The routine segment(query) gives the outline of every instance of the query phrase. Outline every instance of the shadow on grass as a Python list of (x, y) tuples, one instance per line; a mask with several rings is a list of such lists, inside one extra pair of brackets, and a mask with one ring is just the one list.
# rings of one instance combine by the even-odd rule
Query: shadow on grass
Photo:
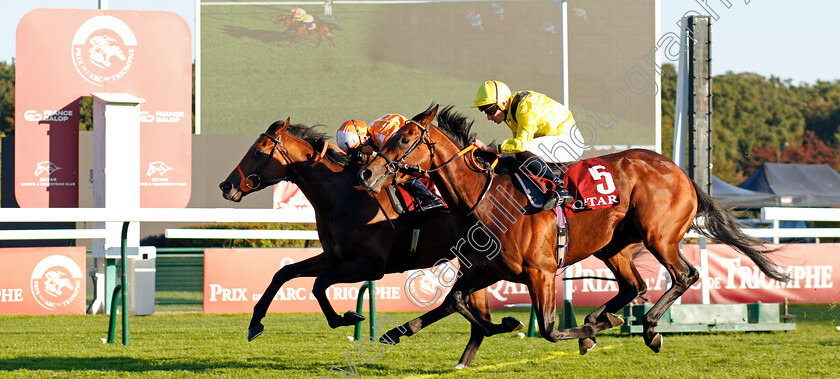
[[(237, 38), (249, 38), (271, 44), (278, 44), (284, 46), (288, 46), (293, 43), (308, 45), (316, 43), (317, 36), (297, 36), (294, 30), (284, 29), (278, 26), (281, 30), (276, 31), (259, 29), (251, 29), (239, 26), (227, 25), (223, 29), (227, 35)], [(314, 38), (311, 42), (308, 40)]]
[(328, 372), (332, 366), (323, 363), (279, 362), (246, 362), (239, 360), (221, 360), (217, 358), (205, 360), (168, 359), (164, 358), (147, 359), (126, 357), (20, 357), (4, 359), (0, 359), (0, 377), (3, 372), (10, 372), (18, 370), (37, 370), (57, 372), (83, 371), (110, 371), (133, 372), (172, 371), (187, 371), (198, 373), (215, 370), (244, 369), (269, 370), (296, 370), (308, 372)]
[(290, 41), (293, 36), (294, 36), (292, 31), (285, 30), (281, 27), (278, 26), (278, 30), (251, 29), (239, 26), (229, 25), (225, 25), (223, 28), (225, 34), (237, 38), (248, 38), (267, 43), (286, 42)]
[(239, 38), (248, 38), (271, 44), (282, 46), (289, 46), (294, 43), (307, 46), (316, 47), (320, 46), (317, 35), (306, 35), (298, 36), (294, 30), (288, 29), (282, 30), (282, 26), (278, 26), (279, 30), (275, 31), (271, 30), (257, 29), (251, 29), (239, 26), (225, 25), (223, 29), (225, 33), (232, 37)]

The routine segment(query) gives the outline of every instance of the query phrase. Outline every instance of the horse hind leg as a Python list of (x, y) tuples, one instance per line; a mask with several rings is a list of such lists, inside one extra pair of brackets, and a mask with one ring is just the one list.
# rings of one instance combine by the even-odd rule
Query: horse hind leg
[(666, 244), (662, 242), (646, 246), (668, 271), (672, 278), (672, 285), (643, 317), (643, 334), (646, 345), (655, 352), (659, 352), (662, 345), (662, 336), (654, 330), (659, 320), (667, 309), (699, 278), (699, 273), (684, 257), (681, 253), (677, 243)]
[[(631, 244), (623, 249), (617, 254), (602, 260), (613, 273), (618, 283), (618, 293), (606, 303), (585, 317), (585, 323), (591, 325), (594, 329), (595, 333), (622, 325), (625, 321), (614, 314), (619, 310), (646, 291), (646, 284), (636, 268), (632, 260), (632, 255), (635, 244)], [(579, 339), (579, 347), (581, 355), (585, 354), (595, 347), (596, 341), (594, 336)]]
[(466, 298), (474, 291), (485, 288), (496, 281), (493, 276), (476, 270), (472, 270), (457, 280), (447, 296), (447, 299), (454, 309), (463, 316), (475, 326), (486, 336), (491, 336), (496, 334), (509, 332), (515, 330), (521, 329), (521, 322), (511, 317), (507, 317), (503, 319), (501, 324), (495, 324), (476, 315), (466, 302)]

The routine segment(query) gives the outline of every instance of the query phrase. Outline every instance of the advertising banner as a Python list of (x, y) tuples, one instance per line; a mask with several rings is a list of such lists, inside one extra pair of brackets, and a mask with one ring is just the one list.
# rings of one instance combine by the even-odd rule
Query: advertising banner
[[(753, 262), (727, 245), (708, 244), (710, 303), (750, 303), (758, 301), (769, 303), (783, 302), (786, 297), (790, 302), (825, 303), (840, 301), (840, 292), (837, 285), (840, 281), (840, 256), (836, 252), (840, 244), (797, 244), (785, 245), (781, 251), (768, 255), (785, 272), (793, 278), (787, 283), (782, 283), (766, 277)], [(612, 274), (599, 259), (592, 257), (567, 268), (570, 278), (587, 278), (568, 281), (573, 287), (573, 305), (590, 306), (600, 306), (614, 296), (618, 289), (615, 281), (595, 279), (591, 277), (613, 278)], [(652, 255), (646, 252), (634, 259), (637, 269), (646, 282), (647, 290), (645, 297), (655, 303), (665, 292), (670, 275)], [(519, 283), (499, 282), (488, 288), (491, 307), (496, 308), (508, 303), (530, 303), (527, 288)], [(699, 246), (685, 244), (682, 255), (700, 271)], [(682, 303), (701, 303), (701, 284), (699, 280), (682, 296)], [(558, 304), (562, 304), (562, 274), (558, 273), (556, 283)]]
[(66, 9), (34, 9), (22, 18), (17, 29), (15, 119), (15, 196), (20, 207), (78, 207), (79, 108), (80, 98), (95, 93), (127, 93), (146, 100), (141, 106), (140, 203), (142, 207), (185, 207), (189, 200), (191, 181), (191, 40), (189, 27), (181, 17), (171, 12)]
[(0, 259), (3, 263), (0, 267), (0, 314), (28, 314), (32, 315), (51, 314), (84, 314), (86, 287), (84, 271), (85, 265), (85, 246), (77, 247), (0, 248)]
[[(725, 245), (708, 245), (710, 267), (709, 282), (712, 303), (783, 302), (786, 297), (790, 302), (828, 303), (840, 301), (840, 293), (836, 285), (840, 280), (840, 256), (836, 255), (837, 244), (798, 244), (785, 246), (783, 250), (770, 256), (793, 279), (785, 284), (768, 278), (747, 258)], [(302, 261), (321, 252), (315, 248), (280, 248), (276, 249), (205, 249), (204, 312), (250, 312), (277, 271), (284, 266)], [(403, 273), (389, 274), (376, 282), (376, 297), (377, 311), (418, 311), (429, 310), (443, 301), (457, 274), (457, 263), (448, 262), (426, 270), (411, 270)], [(613, 278), (611, 273), (602, 262), (593, 257), (566, 268), (573, 278), (587, 278), (568, 281), (573, 287), (573, 304), (583, 306), (600, 306), (614, 296), (618, 289), (615, 281), (596, 279), (592, 277)], [(296, 278), (284, 284), (269, 308), (269, 312), (318, 312), (320, 308), (311, 292), (314, 278)], [(667, 288), (667, 273), (651, 254), (644, 253), (635, 259), (636, 266), (646, 282), (648, 289), (644, 297), (654, 302), (659, 299)], [(507, 304), (530, 304), (529, 292), (524, 284), (501, 281), (487, 288), (491, 308), (501, 308)], [(332, 285), (326, 294), (337, 313), (354, 309), (360, 283)], [(682, 303), (700, 303), (702, 299), (699, 280), (682, 297)], [(699, 249), (697, 245), (684, 245), (683, 254), (699, 269)], [(556, 283), (558, 305), (562, 305), (562, 272), (558, 272)]]
[[(251, 312), (277, 271), (285, 266), (303, 261), (322, 252), (321, 248), (278, 248), (274, 249), (206, 249), (204, 267), (204, 313), (224, 312), (228, 313)], [(428, 270), (410, 270), (403, 273), (390, 274), (375, 282), (375, 296), (378, 311), (420, 311), (443, 301), (455, 274), (450, 265), (444, 265)], [(269, 312), (320, 312), (320, 307), (311, 292), (315, 278), (296, 278), (285, 283), (272, 301)], [(357, 297), (361, 283), (334, 284), (327, 290), (326, 294), (335, 310), (340, 313), (349, 310), (355, 310)]]

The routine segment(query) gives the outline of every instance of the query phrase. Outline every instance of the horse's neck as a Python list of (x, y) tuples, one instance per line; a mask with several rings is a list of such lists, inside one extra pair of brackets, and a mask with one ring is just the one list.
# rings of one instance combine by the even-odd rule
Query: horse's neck
[[(445, 165), (433, 174), (436, 178), (435, 183), (447, 203), (457, 209), (459, 213), (466, 213), (471, 209), (479, 199), (488, 179), (487, 173), (474, 171), (468, 167), (465, 161), (466, 156), (460, 157)], [(451, 148), (444, 152), (437, 152), (433, 163), (438, 167), (443, 164), (453, 156), (458, 153), (457, 147), (453, 144)]]
[(339, 166), (330, 162), (324, 157), (316, 161), (317, 153), (311, 148), (296, 149), (297, 153), (290, 153), (290, 157), (293, 162), (293, 170), (290, 169), (291, 179), (300, 189), (316, 210), (326, 207), (331, 208), (341, 200), (342, 193), (341, 189), (350, 186), (351, 174)]
[[(316, 214), (330, 214), (335, 215), (336, 211), (350, 214), (350, 218), (358, 218), (358, 222), (373, 222), (384, 221), (385, 217), (392, 218), (397, 217), (390, 206), (384, 206), (376, 207), (374, 201), (382, 203), (386, 202), (387, 195), (381, 192), (376, 199), (371, 198), (370, 194), (358, 187), (357, 167), (342, 167), (330, 162), (325, 158), (321, 158), (315, 161), (316, 152), (305, 149), (297, 149), (302, 152), (292, 156), (295, 171), (292, 175), (291, 179), (301, 190), (315, 210)], [(378, 209), (388, 209), (388, 215), (380, 214)], [(364, 208), (369, 211), (363, 211), (352, 207)]]

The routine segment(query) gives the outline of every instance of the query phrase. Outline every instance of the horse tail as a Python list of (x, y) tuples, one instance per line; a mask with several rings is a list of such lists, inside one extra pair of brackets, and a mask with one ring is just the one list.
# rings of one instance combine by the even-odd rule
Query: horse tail
[(741, 231), (740, 226), (729, 208), (717, 202), (709, 195), (705, 193), (692, 181), (698, 202), (697, 216), (703, 217), (703, 228), (693, 223), (692, 227), (700, 233), (708, 237), (735, 248), (754, 262), (766, 276), (782, 282), (790, 281), (790, 277), (779, 270), (776, 264), (764, 255), (780, 250), (777, 248), (767, 248), (763, 240), (747, 235)]

